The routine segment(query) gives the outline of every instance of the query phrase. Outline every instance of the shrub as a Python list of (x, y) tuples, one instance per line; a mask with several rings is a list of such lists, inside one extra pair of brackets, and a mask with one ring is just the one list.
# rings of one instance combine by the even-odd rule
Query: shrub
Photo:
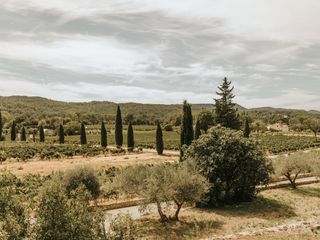
[(198, 140), (194, 141), (184, 153), (184, 160), (194, 161), (201, 174), (207, 178), (212, 185), (208, 197), (206, 205), (210, 206), (214, 206), (225, 203), (233, 203), (252, 200), (257, 192), (256, 185), (267, 184), (270, 179), (270, 175), (273, 171), (271, 163), (267, 161), (262, 151), (257, 147), (256, 143), (242, 136), (242, 132), (220, 127), (215, 127), (210, 129), (208, 134), (202, 135)]
[(99, 196), (100, 192), (100, 183), (98, 178), (94, 170), (88, 167), (78, 167), (65, 173), (64, 180), (65, 187), (68, 194), (69, 195), (74, 190), (78, 188), (82, 185), (86, 186), (85, 187), (92, 196), (93, 198), (97, 198)]
[(164, 130), (167, 131), (173, 131), (173, 129), (172, 125), (168, 124), (164, 126)]
[(0, 164), (5, 161), (7, 160), (7, 154), (3, 151), (1, 151), (0, 154)]
[(138, 229), (137, 225), (129, 214), (119, 214), (111, 221), (110, 226), (109, 236), (110, 240), (131, 240), (138, 239)]

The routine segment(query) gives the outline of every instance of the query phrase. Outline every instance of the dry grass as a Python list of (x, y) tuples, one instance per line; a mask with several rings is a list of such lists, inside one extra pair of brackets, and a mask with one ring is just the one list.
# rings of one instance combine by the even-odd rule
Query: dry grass
[(135, 164), (147, 164), (178, 160), (178, 157), (176, 153), (168, 151), (168, 153), (160, 156), (153, 151), (150, 151), (142, 153), (134, 153), (130, 154), (113, 156), (111, 155), (106, 156), (86, 157), (80, 157), (80, 156), (67, 159), (51, 160), (40, 160), (36, 159), (30, 160), (26, 162), (19, 162), (15, 160), (7, 161), (0, 165), (0, 170), (7, 170), (18, 176), (24, 176), (31, 173), (33, 174), (48, 175), (52, 173), (52, 172), (63, 171), (82, 165), (87, 165), (97, 169), (106, 169), (112, 167), (123, 167)]
[[(278, 189), (265, 191), (259, 194), (256, 200), (252, 202), (216, 209), (206, 209), (186, 208), (181, 214), (181, 222), (176, 222), (163, 224), (158, 221), (157, 215), (149, 215), (140, 220), (142, 237), (146, 239), (187, 239), (212, 238), (219, 237), (230, 234), (236, 234), (242, 232), (254, 232), (258, 230), (303, 221), (312, 221), (320, 223), (320, 183), (302, 187), (298, 190), (284, 189)], [(320, 239), (320, 235), (316, 232), (307, 227), (306, 229), (298, 229), (293, 231), (289, 231), (274, 233), (266, 232), (260, 236), (252, 237), (243, 237), (238, 239), (266, 240), (267, 239)], [(290, 235), (290, 238), (284, 237)]]

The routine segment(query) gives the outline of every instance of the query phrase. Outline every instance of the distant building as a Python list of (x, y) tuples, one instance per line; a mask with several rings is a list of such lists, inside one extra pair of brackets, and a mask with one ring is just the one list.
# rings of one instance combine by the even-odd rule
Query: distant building
[(289, 132), (289, 126), (285, 124), (277, 123), (274, 124), (266, 126), (268, 127), (266, 128), (270, 131), (285, 132)]

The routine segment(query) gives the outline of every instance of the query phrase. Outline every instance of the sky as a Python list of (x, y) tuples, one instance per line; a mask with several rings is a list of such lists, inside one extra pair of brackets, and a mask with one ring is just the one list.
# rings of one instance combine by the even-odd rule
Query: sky
[(17, 95), (40, 96), (52, 99), (68, 101), (82, 101), (101, 100), (118, 102), (165, 103), (180, 103), (185, 99), (192, 103), (212, 103), (218, 86), (224, 77), (228, 77), (235, 88), (236, 102), (245, 107), (260, 107), (264, 106), (320, 110), (320, 0), (161, 0), (56, 0), (52, 1), (36, 0), (0, 0), (0, 96)]

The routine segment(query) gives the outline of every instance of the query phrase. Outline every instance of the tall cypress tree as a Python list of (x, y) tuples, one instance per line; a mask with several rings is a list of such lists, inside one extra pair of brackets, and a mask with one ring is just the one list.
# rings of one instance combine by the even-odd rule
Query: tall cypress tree
[(62, 124), (60, 124), (59, 129), (59, 142), (60, 144), (64, 144), (65, 143), (65, 139), (64, 128)]
[(107, 147), (107, 131), (104, 123), (102, 120), (101, 127), (101, 145), (104, 149), (105, 148)]
[(15, 121), (13, 121), (11, 127), (11, 141), (15, 141), (16, 139), (16, 125)]
[(0, 141), (4, 140), (3, 139), (3, 122), (2, 113), (0, 110)]
[(134, 147), (134, 133), (131, 121), (130, 120), (128, 127), (127, 139), (127, 143), (128, 151), (133, 151)]
[(200, 137), (201, 133), (200, 123), (198, 119), (196, 122), (195, 131), (195, 137), (194, 137), (196, 140)]
[(215, 108), (216, 122), (222, 126), (225, 127), (238, 130), (240, 127), (240, 122), (239, 117), (237, 113), (237, 109), (235, 107), (235, 103), (233, 103), (233, 98), (236, 96), (232, 93), (234, 88), (235, 87), (231, 87), (231, 81), (228, 81), (227, 78), (224, 78), (222, 84), (217, 88), (220, 90), (216, 94), (221, 97), (218, 99), (214, 99), (215, 101)]
[(80, 144), (83, 145), (87, 144), (86, 130), (85, 127), (84, 123), (81, 123), (80, 139)]
[(45, 136), (44, 129), (42, 125), (40, 125), (39, 134), (39, 136), (40, 142), (44, 143), (45, 141)]
[(191, 105), (186, 102), (188, 101), (184, 101), (183, 104), (183, 113), (182, 117), (181, 134), (181, 146), (185, 145), (189, 146), (191, 143), (194, 137), (193, 126), (193, 119), (192, 114)]
[(21, 136), (21, 141), (25, 142), (26, 140), (26, 131), (24, 126), (22, 127)]
[(244, 137), (249, 138), (251, 131), (248, 118), (247, 116), (245, 119), (244, 130), (244, 131), (243, 135), (244, 133)]
[(118, 104), (116, 116), (115, 129), (115, 142), (117, 147), (120, 148), (122, 147), (123, 143), (123, 137), (122, 124), (122, 120), (120, 107)]
[(156, 150), (159, 155), (163, 154), (164, 147), (163, 140), (163, 136), (161, 127), (159, 122), (157, 123), (156, 136)]

